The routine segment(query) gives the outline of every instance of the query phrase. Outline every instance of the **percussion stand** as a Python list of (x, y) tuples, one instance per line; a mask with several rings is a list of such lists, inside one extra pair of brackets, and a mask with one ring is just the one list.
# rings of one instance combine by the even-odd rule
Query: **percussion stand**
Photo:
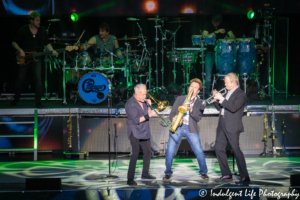
[(204, 88), (203, 86), (202, 90), (203, 88), (203, 99), (205, 99), (205, 79), (206, 75), (205, 70), (205, 65), (204, 56), (205, 58), (204, 49), (204, 42), (205, 40), (200, 39), (201, 43), (201, 52), (200, 50), (201, 54), (200, 56), (201, 58), (201, 63), (200, 61), (202, 68), (202, 78)]
[[(137, 25), (139, 28), (142, 41), (143, 51), (140, 62), (137, 64), (139, 64), (139, 68), (143, 63), (143, 61), (148, 55), (151, 59), (151, 55), (146, 46), (146, 41), (144, 37), (142, 32), (142, 28), (140, 26), (138, 22), (137, 21)], [(152, 71), (151, 66), (151, 60), (150, 58), (149, 61), (149, 73), (147, 77), (145, 85), (146, 85), (149, 80), (149, 90), (151, 87), (151, 75)], [(157, 79), (156, 84), (156, 88), (158, 85), (158, 70), (157, 72), (158, 68), (157, 53), (157, 41), (156, 44), (156, 77)], [(142, 82), (142, 76), (144, 76), (145, 75), (140, 75), (140, 82)], [(157, 27), (156, 29), (156, 39), (157, 37)], [(145, 55), (143, 59), (143, 57), (145, 51)], [(156, 23), (157, 25), (157, 20)]]
[[(163, 32), (161, 28), (159, 28), (162, 36), (161, 41), (162, 39), (162, 51), (161, 49), (162, 57), (162, 70), (161, 68), (162, 76), (162, 87), (164, 90), (164, 40), (165, 40), (167, 39), (166, 34), (166, 32)], [(162, 22), (163, 23), (164, 23), (163, 19)]]
[(176, 34), (179, 29), (181, 26), (179, 23), (178, 27), (174, 33), (173, 31), (173, 34), (171, 38), (168, 40), (171, 41), (173, 37), (173, 50), (172, 48), (173, 54), (173, 61), (174, 59), (173, 64), (173, 69), (174, 83), (176, 83), (176, 63), (175, 54), (176, 56), (175, 52), (176, 48), (175, 47), (176, 38)]
[[(65, 51), (63, 51), (63, 104), (66, 105), (67, 105), (66, 96), (66, 73), (65, 75), (66, 70), (65, 67), (66, 69), (65, 55)], [(76, 68), (77, 66), (77, 60), (76, 62)]]
[(130, 86), (132, 86), (131, 70), (131, 65), (129, 63), (129, 51), (130, 45), (128, 41), (126, 39), (124, 43), (126, 47), (126, 61), (125, 72), (124, 72), (125, 74), (127, 86), (127, 99), (129, 99), (129, 94)]
[[(162, 25), (158, 25), (158, 21), (156, 19), (155, 21), (156, 37), (155, 36), (156, 50), (155, 54), (156, 60), (156, 71), (155, 69), (156, 77), (156, 92), (158, 92), (158, 52), (157, 54), (158, 50), (158, 45), (157, 43), (159, 39), (158, 36), (158, 28), (162, 27), (160, 26)], [(157, 17), (158, 19), (158, 16)]]

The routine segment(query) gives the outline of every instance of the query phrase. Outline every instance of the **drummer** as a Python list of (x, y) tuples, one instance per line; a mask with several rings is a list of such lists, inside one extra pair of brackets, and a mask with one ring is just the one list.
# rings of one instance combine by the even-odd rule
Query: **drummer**
[[(119, 46), (117, 38), (113, 35), (109, 34), (110, 32), (110, 26), (106, 23), (104, 22), (100, 24), (99, 29), (99, 34), (92, 37), (88, 40), (87, 44), (84, 44), (80, 46), (80, 51), (84, 51), (91, 47), (95, 45), (94, 55), (97, 57), (101, 55), (103, 58), (102, 62), (106, 62), (110, 61), (110, 56), (108, 52), (106, 51), (113, 52), (119, 49)], [(116, 55), (121, 59), (122, 55), (121, 51), (116, 51)], [(119, 81), (123, 82), (126, 79), (123, 77), (119, 77)]]
[[(227, 35), (227, 39), (235, 39), (235, 36), (230, 27), (225, 21), (224, 23), (222, 16), (218, 14), (212, 16), (212, 20), (204, 25), (202, 36), (203, 34), (203, 37), (208, 36), (214, 36), (216, 40), (220, 39), (224, 39)], [(212, 76), (213, 66), (215, 62), (215, 45), (213, 44), (207, 44), (207, 49), (205, 53), (205, 75), (206, 73), (205, 80), (205, 90), (206, 98), (211, 94), (210, 90), (211, 84), (211, 80)]]

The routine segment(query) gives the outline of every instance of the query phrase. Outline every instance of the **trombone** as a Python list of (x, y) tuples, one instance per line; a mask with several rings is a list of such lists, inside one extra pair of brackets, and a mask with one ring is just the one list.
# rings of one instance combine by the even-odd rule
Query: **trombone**
[[(208, 98), (209, 99), (204, 100), (202, 104), (206, 106), (206, 104), (210, 104), (216, 101), (214, 98), (215, 94), (213, 95)], [(222, 89), (216, 93), (216, 94), (220, 93), (224, 96), (227, 92), (227, 91), (226, 87)]]
[(154, 109), (153, 108), (147, 101), (146, 102), (144, 98), (145, 103), (149, 106), (147, 107), (149, 107), (156, 112), (156, 113), (163, 121), (170, 129), (171, 131), (176, 133), (177, 136), (178, 134), (166, 120)]

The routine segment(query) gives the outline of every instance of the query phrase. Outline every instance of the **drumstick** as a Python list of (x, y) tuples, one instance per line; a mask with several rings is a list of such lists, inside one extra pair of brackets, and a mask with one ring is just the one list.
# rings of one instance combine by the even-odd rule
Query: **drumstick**
[(79, 42), (85, 31), (86, 30), (84, 30), (81, 35), (77, 42), (76, 41), (75, 46), (77, 46)]

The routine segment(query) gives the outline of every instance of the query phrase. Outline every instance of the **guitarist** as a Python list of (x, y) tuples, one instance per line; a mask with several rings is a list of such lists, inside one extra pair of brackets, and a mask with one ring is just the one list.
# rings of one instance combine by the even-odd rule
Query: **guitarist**
[[(47, 38), (46, 31), (44, 27), (40, 27), (40, 20), (41, 16), (37, 12), (33, 12), (28, 16), (30, 24), (23, 26), (13, 40), (12, 45), (19, 52), (21, 57), (25, 57), (25, 51), (31, 51), (33, 50), (42, 51), (45, 45), (48, 50), (51, 51), (54, 56), (58, 54), (53, 48), (49, 42)], [(15, 107), (20, 99), (22, 87), (26, 76), (26, 73), (29, 67), (31, 68), (34, 74), (35, 84), (35, 99), (37, 108), (42, 108), (43, 106), (41, 102), (42, 92), (43, 92), (42, 88), (41, 69), (41, 59), (38, 58), (38, 62), (31, 62), (24, 66), (18, 66), (18, 70), (17, 79), (15, 87), (15, 95), (13, 100), (10, 105)]]

